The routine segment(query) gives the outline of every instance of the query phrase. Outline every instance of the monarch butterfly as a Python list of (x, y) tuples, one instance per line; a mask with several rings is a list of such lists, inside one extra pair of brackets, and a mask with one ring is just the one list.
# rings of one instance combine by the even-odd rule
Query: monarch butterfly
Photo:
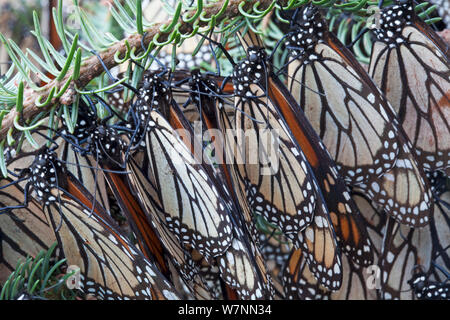
[(90, 128), (96, 119), (96, 115), (94, 111), (86, 105), (83, 99), (78, 106), (78, 114), (77, 119), (73, 129), (74, 131), (71, 135), (67, 130), (66, 112), (62, 112), (61, 117), (61, 125), (59, 136), (63, 138), (57, 138), (56, 141), (60, 146), (56, 151), (60, 159), (68, 164), (67, 168), (88, 190), (91, 194), (95, 195), (96, 200), (109, 212), (110, 207), (105, 179), (103, 175), (99, 173), (100, 171), (94, 158), (90, 155), (84, 153), (80, 154), (79, 150), (71, 143), (64, 140), (65, 136), (73, 136), (79, 143), (83, 143), (89, 138)]
[[(164, 275), (169, 276), (169, 268), (165, 260), (162, 245), (146, 219), (145, 215), (135, 197), (130, 193), (124, 173), (123, 173), (127, 147), (119, 132), (120, 127), (108, 125), (109, 116), (100, 121), (93, 106), (93, 102), (90, 97), (85, 96), (87, 102), (81, 101), (79, 107), (79, 112), (82, 116), (77, 123), (74, 134), (62, 133), (67, 138), (75, 138), (79, 143), (68, 143), (64, 150), (63, 155), (69, 154), (76, 159), (75, 163), (84, 162), (97, 170), (89, 169), (84, 166), (78, 167), (81, 172), (79, 176), (88, 182), (92, 181), (97, 182), (97, 187), (91, 188), (91, 192), (96, 199), (98, 194), (105, 194), (100, 199), (106, 198), (106, 181), (126, 217), (138, 241), (139, 246), (147, 258), (155, 259), (158, 266)], [(112, 113), (112, 109), (103, 101), (99, 97), (99, 102)]]
[(137, 126), (141, 129), (144, 134), (150, 173), (148, 175), (157, 185), (157, 189), (162, 201), (163, 209), (166, 215), (165, 222), (171, 231), (175, 233), (179, 240), (194, 247), (207, 258), (223, 254), (232, 241), (229, 232), (231, 228), (230, 219), (223, 204), (218, 198), (217, 190), (202, 166), (198, 165), (187, 147), (180, 143), (171, 126), (166, 120), (170, 115), (163, 116), (159, 110), (170, 112), (171, 99), (169, 89), (163, 85), (156, 74), (149, 74), (144, 77), (144, 86), (141, 90), (139, 98), (136, 104), (136, 113), (139, 117)]
[[(312, 168), (329, 210), (334, 228), (342, 249), (347, 254), (358, 264), (363, 265), (371, 265), (373, 255), (364, 225), (359, 216), (357, 207), (350, 198), (349, 192), (344, 183), (337, 173), (337, 168), (329, 154), (304, 115), (286, 88), (281, 82), (276, 75), (272, 73), (272, 68), (266, 67), (270, 75), (267, 79), (269, 83), (268, 88), (268, 94), (276, 103), (279, 111), (285, 119), (288, 126), (300, 147), (304, 152)], [(257, 35), (249, 30), (244, 37), (240, 37), (244, 48), (257, 47), (262, 47), (262, 42)]]
[(375, 28), (376, 42), (374, 43), (370, 62), (369, 73), (391, 103), (398, 115), (400, 121), (413, 146), (416, 155), (421, 165), (428, 171), (442, 170), (450, 175), (450, 146), (448, 138), (450, 131), (450, 57), (449, 46), (427, 25), (416, 15), (412, 3), (408, 1), (397, 1), (397, 4), (382, 9), (380, 19), (380, 26)]
[[(146, 185), (154, 185), (155, 194), (147, 198), (158, 203), (158, 208), (153, 208), (153, 212), (160, 213), (156, 216), (178, 239), (182, 245), (191, 247), (197, 251), (208, 261), (217, 260), (217, 266), (224, 281), (238, 292), (241, 298), (248, 299), (263, 298), (266, 290), (260, 280), (251, 257), (251, 248), (244, 244), (241, 232), (230, 218), (229, 204), (226, 200), (227, 195), (221, 187), (217, 186), (213, 173), (208, 167), (198, 162), (199, 158), (190, 142), (180, 139), (174, 128), (187, 130), (192, 133), (190, 126), (173, 101), (169, 90), (158, 73), (147, 73), (144, 77), (144, 83), (135, 106), (137, 125), (142, 136), (137, 135), (137, 141), (145, 139), (148, 166), (147, 175), (148, 181)], [(149, 186), (140, 191), (148, 193)], [(142, 179), (138, 186), (143, 184)]]
[[(265, 96), (265, 90), (257, 83), (263, 80), (264, 69), (261, 61), (260, 52), (250, 52), (249, 58), (234, 67), (233, 82), (235, 98), (234, 125), (230, 121), (221, 100), (217, 103), (216, 112), (220, 129), (224, 132), (225, 151), (231, 159), (226, 160), (233, 164), (231, 172), (233, 184), (238, 190), (239, 195), (255, 213), (262, 214), (268, 221), (277, 225), (289, 237), (293, 238), (296, 244), (306, 248), (308, 262), (311, 264), (317, 277), (327, 286), (337, 288), (340, 284), (340, 269), (339, 254), (336, 247), (334, 232), (328, 220), (326, 207), (321, 198), (316, 200), (318, 187), (310, 173), (310, 169), (306, 159), (296, 144), (272, 101)], [(280, 170), (275, 170), (269, 175), (263, 176), (261, 163), (254, 164), (242, 162), (250, 155), (260, 152), (268, 154), (268, 149), (254, 141), (253, 146), (257, 146), (262, 150), (242, 150), (236, 149), (236, 143), (242, 147), (242, 138), (239, 134), (248, 128), (253, 129), (257, 135), (265, 131), (276, 129), (278, 134), (280, 161)], [(320, 243), (325, 244), (319, 250), (314, 251), (312, 243)], [(312, 223), (313, 227), (306, 227), (311, 222), (313, 214), (317, 215)], [(238, 133), (237, 137), (229, 136), (236, 134), (236, 129)]]
[(20, 179), (28, 179), (26, 190), (34, 190), (36, 197), (42, 202), (42, 206), (47, 218), (53, 229), (60, 245), (69, 264), (78, 266), (80, 270), (80, 285), (82, 290), (106, 299), (135, 298), (166, 299), (177, 298), (175, 291), (154, 265), (149, 261), (122, 236), (115, 230), (114, 223), (104, 210), (98, 203), (94, 206), (94, 200), (87, 190), (68, 172), (66, 167), (58, 160), (53, 148), (44, 147), (35, 153), (35, 158), (30, 167), (23, 169), (19, 175)]
[[(151, 216), (151, 221), (161, 238), (161, 241), (170, 255), (171, 260), (176, 268), (180, 270), (181, 280), (185, 282), (196, 298), (206, 299), (221, 297), (221, 292), (215, 292), (216, 287), (207, 282), (208, 277), (216, 279), (211, 271), (212, 267), (210, 263), (203, 261), (203, 256), (186, 245), (183, 246), (173, 233), (169, 230), (165, 224), (161, 200), (153, 183), (147, 179), (146, 174), (131, 156), (128, 167), (131, 172), (131, 176), (129, 178), (130, 182), (144, 207)], [(200, 268), (203, 262), (207, 263), (204, 269)], [(199, 274), (202, 269), (203, 274)], [(203, 285), (206, 284), (207, 288)]]
[[(28, 202), (26, 207), (14, 210), (14, 212), (5, 213), (0, 215), (1, 253), (1, 263), (5, 269), (2, 275), (7, 275), (16, 265), (19, 259), (24, 259), (28, 256), (34, 256), (43, 250), (48, 250), (52, 244), (56, 242), (56, 238), (49, 224), (41, 207), (34, 198), (24, 199), (24, 187), (23, 183), (15, 183), (10, 179), (6, 179), (1, 182), (2, 185), (9, 184), (6, 188), (0, 191), (0, 199), (1, 207), (19, 207)], [(95, 190), (94, 183), (94, 179), (88, 175), (93, 174), (95, 170), (90, 162), (76, 156), (72, 149), (68, 148), (68, 144), (58, 139), (61, 144), (56, 151), (61, 157), (61, 159), (64, 163), (68, 163), (68, 170), (72, 172), (91, 193)], [(8, 169), (13, 170), (17, 168), (30, 166), (34, 158), (33, 147), (25, 140), (21, 147), (22, 152), (31, 152), (30, 156), (21, 156), (8, 162)], [(104, 182), (100, 178), (96, 179), (98, 192), (96, 197), (104, 207), (108, 209), (108, 202), (105, 200), (106, 196), (102, 193)], [(33, 138), (37, 143), (41, 144), (45, 143), (41, 135), (32, 134)], [(83, 114), (80, 114), (77, 126), (83, 125)]]
[[(54, 234), (38, 202), (31, 197), (25, 194), (26, 181), (18, 182), (10, 178), (1, 179), (0, 184), (0, 271), (0, 282), (14, 270), (19, 260), (25, 261), (26, 257), (34, 257), (43, 250), (47, 251), (56, 241)], [(30, 166), (34, 159), (34, 154), (28, 155), (33, 149), (31, 145), (25, 139), (22, 144), (21, 149), (24, 155), (18, 158), (12, 159), (13, 154), (12, 150), (5, 149), (5, 158), (8, 171), (14, 174), (15, 168), (27, 167)], [(39, 135), (33, 137), (38, 144), (43, 141)], [(1, 208), (18, 208), (14, 211), (1, 209)]]
[[(411, 146), (396, 118), (393, 111), (378, 89), (350, 52), (344, 47), (334, 35), (327, 31), (327, 27), (317, 8), (307, 5), (300, 13), (299, 21), (294, 22), (292, 31), (287, 35), (286, 47), (290, 50), (289, 75), (289, 89), (304, 111), (310, 122), (330, 152), (344, 178), (351, 185), (362, 190), (400, 222), (414, 227), (426, 225), (432, 212), (431, 195), (428, 183), (423, 179), (424, 175), (410, 151)], [(413, 187), (403, 188), (404, 182), (410, 179), (417, 181)]]
[(296, 103), (285, 97), (290, 97), (290, 96), (285, 86), (281, 84), (278, 78), (273, 77), (269, 91), (276, 99), (280, 107), (281, 112), (286, 120), (289, 126), (302, 147), (306, 145), (308, 150), (305, 154), (309, 161), (316, 177), (329, 210), (332, 224), (336, 232), (338, 242), (343, 251), (356, 263), (363, 266), (372, 264), (373, 260), (373, 256), (372, 247), (366, 231), (366, 227), (361, 218), (357, 207), (350, 197), (349, 190), (340, 176), (334, 163), (325, 147), (314, 132), (308, 121), (300, 110), (296, 108)]

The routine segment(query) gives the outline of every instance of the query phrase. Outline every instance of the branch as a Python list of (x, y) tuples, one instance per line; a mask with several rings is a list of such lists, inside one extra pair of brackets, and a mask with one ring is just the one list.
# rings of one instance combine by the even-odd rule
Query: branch
[[(45, 101), (48, 97), (52, 88), (56, 87), (57, 91), (66, 83), (72, 74), (74, 70), (69, 70), (64, 79), (60, 81), (54, 80), (47, 84), (38, 92), (31, 90), (25, 90), (23, 106), (23, 120), (30, 119), (39, 113), (49, 109), (57, 103), (69, 105), (73, 102), (74, 97), (77, 93), (74, 89), (73, 83), (65, 93), (59, 99), (55, 99), (45, 107), (38, 107), (35, 103), (36, 99), (41, 95), (41, 101)], [(114, 56), (116, 52), (120, 53), (119, 57), (125, 55), (127, 51), (126, 40), (131, 48), (135, 48), (136, 53), (142, 52), (141, 41), (147, 47), (155, 36), (160, 33), (158, 41), (165, 41), (170, 33), (162, 34), (159, 29), (163, 24), (159, 23), (146, 30), (145, 38), (142, 40), (141, 34), (134, 34), (129, 36), (121, 41), (116, 43), (106, 50), (100, 53), (100, 56), (107, 68), (111, 68), (117, 65)], [(104, 70), (97, 57), (95, 55), (83, 61), (80, 71), (80, 77), (75, 83), (77, 88), (83, 88), (93, 79), (99, 76)], [(240, 14), (238, 6), (243, 0), (230, 0), (228, 5), (224, 12), (217, 20), (217, 24), (226, 18), (233, 18)], [(7, 135), (9, 128), (13, 127), (15, 118), (17, 114), (17, 110), (11, 110), (8, 115), (4, 117), (0, 131), (0, 141), (4, 139)], [(247, 0), (243, 9), (249, 12), (256, 2), (260, 3), (259, 8), (264, 9), (268, 8), (271, 4), (273, 0)], [(223, 0), (204, 9), (206, 18), (219, 13), (222, 7)], [(192, 32), (192, 25), (180, 19), (181, 24), (179, 30), (182, 34), (188, 34)], [(200, 20), (199, 25), (204, 27), (208, 23)], [(288, 0), (280, 0), (279, 3), (284, 6)], [(173, 20), (168, 20), (165, 25), (170, 24)]]

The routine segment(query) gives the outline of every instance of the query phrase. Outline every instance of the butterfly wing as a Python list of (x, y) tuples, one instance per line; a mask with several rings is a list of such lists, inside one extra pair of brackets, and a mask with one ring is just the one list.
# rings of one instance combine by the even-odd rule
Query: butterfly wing
[(93, 204), (93, 199), (86, 190), (69, 174), (68, 193), (61, 193), (61, 204), (54, 203), (46, 207), (45, 211), (69, 264), (80, 267), (82, 289), (87, 293), (93, 294), (105, 299), (177, 299), (177, 294), (170, 283), (166, 280), (153, 263), (148, 260), (124, 237), (116, 231), (103, 208), (97, 203), (93, 212), (88, 212)]
[[(24, 263), (27, 257), (34, 257), (43, 250), (47, 251), (56, 240), (53, 232), (40, 206), (34, 199), (30, 199), (27, 207), (0, 214), (0, 235), (1, 247), (0, 258), (1, 282), (7, 280), (2, 277), (7, 277), (15, 268), (20, 259)], [(24, 203), (24, 189), (16, 183), (0, 190), (0, 207), (19, 206)], [(4, 186), (8, 183), (14, 182), (9, 179), (4, 179), (0, 182), (0, 186)]]
[[(386, 211), (402, 223), (413, 226), (422, 226), (426, 224), (432, 211), (429, 186), (423, 179), (424, 175), (415, 158), (410, 153), (410, 143), (401, 128), (391, 107), (375, 85), (353, 56), (339, 41), (334, 35), (327, 31), (325, 22), (313, 7), (306, 7), (302, 13), (303, 17), (297, 28), (288, 35), (287, 47), (291, 49), (292, 61), (289, 65), (290, 84), (289, 88), (327, 148), (343, 176), (351, 185), (365, 190), (381, 206), (386, 206)], [(407, 171), (407, 176), (417, 182), (414, 188), (403, 189), (401, 193), (397, 192), (396, 186), (402, 185), (403, 171)], [(407, 204), (412, 206), (410, 210), (420, 210), (416, 215), (398, 210)], [(309, 26), (314, 22), (314, 28)], [(391, 170), (390, 175), (384, 175)]]
[(450, 144), (447, 138), (450, 134), (450, 67), (449, 48), (432, 29), (420, 20), (415, 13), (411, 4), (407, 3), (392, 6), (382, 10), (380, 19), (384, 22), (375, 31), (377, 39), (373, 47), (369, 70), (371, 76), (391, 103), (398, 115), (401, 123), (412, 144), (417, 157), (424, 168), (431, 171), (444, 170), (449, 174), (450, 160)]

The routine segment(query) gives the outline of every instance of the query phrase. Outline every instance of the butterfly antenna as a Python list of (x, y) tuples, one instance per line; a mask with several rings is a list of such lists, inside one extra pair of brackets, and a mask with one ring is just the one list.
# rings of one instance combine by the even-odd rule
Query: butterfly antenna
[(450, 279), (450, 273), (444, 269), (444, 268), (437, 264), (433, 261), (432, 260), (432, 265), (437, 269), (443, 273), (446, 277), (445, 283), (446, 282)]
[(220, 76), (221, 73), (220, 66), (217, 56), (213, 47), (212, 46), (211, 38), (212, 34), (212, 29), (208, 40), (208, 44), (210, 48), (211, 52), (212, 55), (217, 68), (217, 72), (216, 75), (219, 76)]
[(229, 53), (225, 48), (222, 43), (219, 42), (212, 39), (211, 38), (204, 35), (200, 33), (197, 34), (204, 38), (208, 40), (210, 41), (208, 42), (215, 44), (225, 55), (232, 65), (234, 67), (236, 64), (234, 60)]
[[(95, 55), (98, 59), (102, 66), (108, 76), (112, 81), (117, 82), (118, 80), (117, 78), (113, 76), (98, 53), (94, 50), (91, 50), (91, 53)], [(137, 89), (130, 85), (124, 82), (123, 82), (119, 85), (121, 85), (127, 88), (137, 94), (139, 93)]]
[(366, 27), (364, 27), (358, 34), (353, 41), (349, 44), (345, 46), (346, 48), (351, 49), (365, 34), (371, 30), (370, 28)]
[(279, 39), (274, 47), (274, 48), (271, 53), (267, 58), (267, 60), (272, 61), (274, 55), (278, 49), (279, 47), (285, 39), (285, 38), (289, 36), (289, 34), (285, 34), (281, 39)]
[(77, 167), (86, 168), (94, 170), (99, 171), (110, 173), (121, 174), (127, 174), (131, 172), (106, 169), (96, 166), (95, 167), (93, 166), (84, 165), (77, 163), (70, 162), (60, 159), (58, 159), (58, 162), (60, 162), (66, 165), (77, 166)]
[(127, 121), (116, 111), (99, 95), (95, 93), (94, 94), (94, 95), (103, 106), (108, 110), (111, 115), (115, 115), (120, 121), (125, 122)]
[[(20, 209), (24, 208), (28, 206), (28, 197), (29, 189), (31, 186), (31, 182), (29, 182), (25, 185), (24, 192), (24, 203), (19, 205), (13, 206), (9, 206), (0, 208), (0, 215), (15, 209)], [(13, 184), (19, 183), (17, 182), (16, 181)], [(11, 183), (8, 185), (12, 185)], [(4, 187), (0, 188), (0, 189), (4, 189), (2, 188)]]

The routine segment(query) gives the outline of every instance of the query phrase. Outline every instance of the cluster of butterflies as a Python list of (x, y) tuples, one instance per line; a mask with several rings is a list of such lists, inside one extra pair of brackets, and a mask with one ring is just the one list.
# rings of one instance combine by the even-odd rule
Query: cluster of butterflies
[[(2, 270), (13, 269), (19, 258), (49, 247), (56, 239), (67, 264), (80, 267), (80, 291), (103, 299), (449, 299), (450, 235), (448, 176), (450, 172), (450, 67), (449, 48), (434, 31), (417, 17), (411, 2), (403, 0), (382, 10), (380, 24), (374, 31), (375, 41), (368, 73), (330, 31), (318, 8), (308, 4), (296, 12), (281, 47), (289, 52), (287, 65), (276, 71), (257, 34), (249, 32), (239, 37), (247, 58), (236, 63), (228, 55), (234, 71), (229, 78), (196, 70), (169, 72), (163, 69), (146, 72), (132, 102), (121, 108), (129, 110), (124, 116), (98, 95), (81, 96), (75, 129), (70, 133), (64, 124), (71, 112), (61, 113), (61, 125), (49, 141), (44, 127), (32, 134), (44, 147), (36, 151), (24, 144), (20, 155), (11, 154), (8, 166), (11, 178), (1, 180), (0, 197), (1, 207), (0, 224)], [(269, 153), (262, 144), (253, 143), (245, 146), (245, 136), (228, 133), (277, 131), (277, 167), (267, 175), (267, 165), (242, 160), (254, 154)], [(192, 123), (186, 116), (186, 110), (194, 110), (209, 140), (200, 151)], [(100, 104), (110, 113), (100, 120), (95, 105)], [(114, 210), (125, 217), (129, 230), (115, 217)], [(179, 132), (189, 133), (185, 139)]]

